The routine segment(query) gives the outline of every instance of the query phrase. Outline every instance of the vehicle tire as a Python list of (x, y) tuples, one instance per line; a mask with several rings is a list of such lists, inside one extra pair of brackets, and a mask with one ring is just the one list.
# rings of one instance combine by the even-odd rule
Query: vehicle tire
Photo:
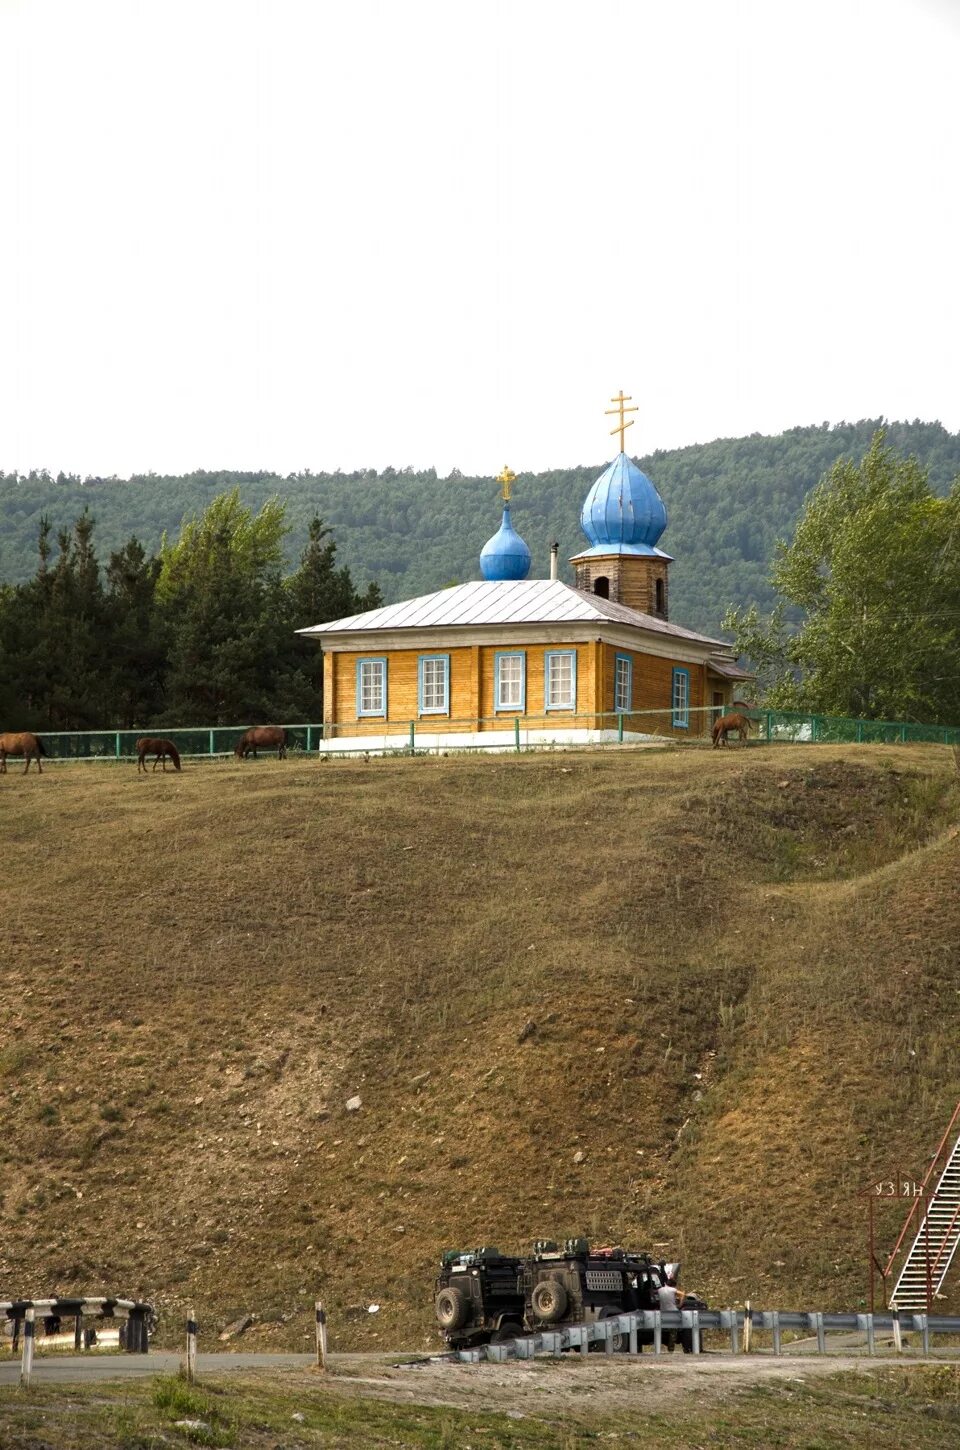
[[(613, 1353), (629, 1353), (629, 1335), (621, 1330), (614, 1333), (612, 1348)], [(601, 1310), (599, 1317), (601, 1321), (610, 1318), (618, 1316), (622, 1311), (610, 1308)], [(597, 1345), (596, 1348), (601, 1349), (605, 1352), (605, 1346)]]
[(466, 1298), (462, 1291), (455, 1287), (446, 1287), (438, 1293), (435, 1302), (435, 1309), (438, 1322), (444, 1330), (451, 1331), (462, 1327), (467, 1318), (468, 1306)]
[(514, 1339), (524, 1334), (524, 1327), (519, 1323), (512, 1321), (504, 1321), (496, 1331), (492, 1337), (492, 1343), (499, 1344)]
[(536, 1284), (531, 1295), (531, 1307), (537, 1319), (545, 1323), (555, 1323), (561, 1319), (567, 1310), (568, 1296), (564, 1285), (557, 1279), (545, 1279)]

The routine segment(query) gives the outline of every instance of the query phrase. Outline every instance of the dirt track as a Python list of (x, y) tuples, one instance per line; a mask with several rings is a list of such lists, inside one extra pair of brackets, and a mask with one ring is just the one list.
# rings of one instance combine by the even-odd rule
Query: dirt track
[(681, 1355), (643, 1356), (639, 1359), (571, 1356), (518, 1363), (466, 1365), (432, 1362), (400, 1367), (383, 1362), (374, 1369), (369, 1355), (337, 1355), (330, 1387), (347, 1394), (355, 1386), (364, 1397), (468, 1410), (560, 1415), (576, 1406), (582, 1412), (587, 1397), (593, 1413), (603, 1416), (638, 1408), (683, 1410), (695, 1400), (699, 1406), (727, 1398), (730, 1394), (772, 1380), (800, 1381), (855, 1370), (864, 1371), (894, 1362), (892, 1358), (844, 1355), (794, 1356), (707, 1354), (699, 1357)]

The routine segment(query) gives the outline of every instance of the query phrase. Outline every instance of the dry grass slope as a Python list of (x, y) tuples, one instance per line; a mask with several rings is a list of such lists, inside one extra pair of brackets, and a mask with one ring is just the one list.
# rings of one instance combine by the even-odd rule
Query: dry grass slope
[(5, 1130), (0, 1153), (0, 1295), (110, 1290), (151, 1295), (171, 1314), (192, 1301), (210, 1332), (247, 1309), (260, 1315), (259, 1341), (300, 1347), (312, 1333), (313, 1297), (329, 1301), (341, 1346), (427, 1342), (433, 1269), (442, 1247), (486, 1241), (521, 1247), (538, 1235), (580, 1232), (661, 1247), (711, 1299), (851, 1307), (864, 1297), (863, 1209), (854, 1196), (875, 1172), (921, 1170), (960, 1092), (955, 1026), (960, 996), (960, 790), (948, 750), (815, 748), (686, 753), (186, 765), (183, 774), (138, 778), (132, 767), (51, 766), (40, 779), (4, 779), (0, 1071)]

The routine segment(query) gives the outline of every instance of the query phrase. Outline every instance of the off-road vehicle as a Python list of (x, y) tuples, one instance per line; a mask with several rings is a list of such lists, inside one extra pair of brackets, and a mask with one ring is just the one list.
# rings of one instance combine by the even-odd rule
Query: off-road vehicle
[[(663, 1275), (661, 1268), (646, 1255), (631, 1253), (621, 1247), (592, 1248), (585, 1238), (568, 1239), (562, 1246), (551, 1240), (537, 1241), (532, 1257), (524, 1261), (522, 1280), (525, 1293), (527, 1323), (534, 1329), (552, 1328), (567, 1324), (593, 1322), (625, 1313), (656, 1308)], [(625, 1349), (627, 1336), (618, 1334), (614, 1338), (614, 1350)], [(639, 1343), (652, 1342), (652, 1331), (640, 1331)]]
[(449, 1251), (443, 1254), (441, 1270), (435, 1285), (435, 1312), (444, 1339), (452, 1348), (464, 1348), (486, 1342), (510, 1339), (524, 1332), (524, 1291), (521, 1279), (523, 1259), (501, 1255), (496, 1248), (483, 1247), (467, 1251)]

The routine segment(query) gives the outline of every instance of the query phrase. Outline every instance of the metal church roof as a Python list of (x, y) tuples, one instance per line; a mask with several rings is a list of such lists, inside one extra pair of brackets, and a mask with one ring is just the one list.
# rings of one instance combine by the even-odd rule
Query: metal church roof
[(739, 666), (735, 661), (728, 659), (711, 659), (708, 663), (710, 669), (717, 674), (733, 680), (743, 680), (754, 679), (755, 675)]
[(530, 572), (531, 556), (529, 547), (512, 526), (509, 503), (504, 503), (502, 521), (498, 532), (485, 543), (480, 555), (480, 567), (485, 580), (494, 581), (524, 580)]
[(663, 501), (653, 483), (625, 453), (621, 452), (596, 481), (586, 497), (581, 514), (581, 526), (591, 546), (607, 553), (609, 546), (627, 546), (631, 553), (647, 555), (658, 552), (656, 546), (667, 525), (667, 513)]
[(523, 580), (515, 581), (475, 581), (330, 622), (297, 630), (299, 634), (320, 638), (324, 636), (392, 630), (518, 624), (611, 622), (706, 645), (729, 649), (726, 643), (553, 580)]

